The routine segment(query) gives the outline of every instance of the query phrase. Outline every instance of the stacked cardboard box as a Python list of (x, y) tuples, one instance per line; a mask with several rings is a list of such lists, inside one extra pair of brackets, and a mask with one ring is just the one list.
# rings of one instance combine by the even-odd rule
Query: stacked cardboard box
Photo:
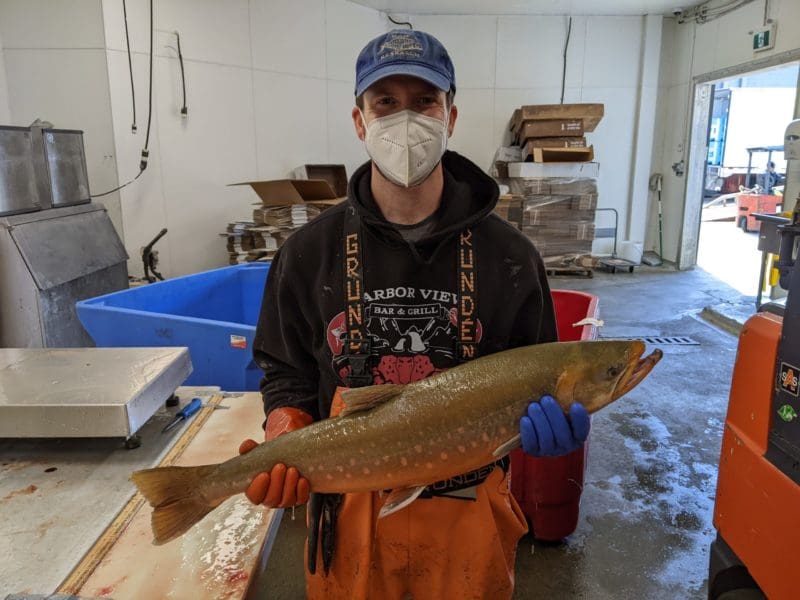
[(227, 248), (229, 255), (229, 263), (233, 265), (248, 262), (271, 260), (277, 250), (288, 237), (292, 231), (284, 231), (269, 227), (260, 226), (252, 221), (237, 221), (228, 225), (226, 232), (219, 234), (227, 239)]
[(507, 180), (511, 194), (506, 206), (496, 211), (523, 232), (535, 245), (546, 263), (558, 263), (568, 256), (578, 256), (591, 253), (595, 230), (595, 214), (598, 200), (596, 179), (589, 178), (537, 177), (514, 177)]
[(318, 216), (321, 212), (343, 200), (336, 192), (328, 181), (319, 179), (308, 180), (278, 180), (246, 182), (232, 185), (250, 185), (262, 201), (253, 209), (253, 221), (240, 221), (229, 224), (225, 233), (220, 235), (227, 237), (227, 246), (231, 264), (246, 262), (271, 260), (282, 245), (295, 231)]
[(510, 222), (519, 228), (519, 220), (521, 201), (519, 197), (508, 194), (500, 196), (494, 210), (496, 214), (505, 220)]
[(587, 144), (585, 134), (594, 130), (604, 114), (604, 104), (559, 104), (557, 105), (525, 105), (514, 111), (510, 124), (513, 144), (521, 149), (522, 160), (538, 162), (582, 162), (594, 160), (593, 146)]
[(229, 223), (225, 233), (219, 234), (226, 238), (230, 264), (236, 264), (252, 261), (251, 253), (256, 253), (258, 249), (256, 241), (251, 230), (254, 225), (254, 222), (244, 221), (236, 221), (238, 222)]

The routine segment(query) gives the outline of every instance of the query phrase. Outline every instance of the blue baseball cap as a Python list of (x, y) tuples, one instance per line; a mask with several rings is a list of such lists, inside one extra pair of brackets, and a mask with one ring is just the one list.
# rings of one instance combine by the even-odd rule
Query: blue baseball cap
[(359, 96), (374, 83), (386, 77), (394, 75), (408, 75), (422, 79), (443, 91), (455, 90), (455, 77), (453, 64), (444, 46), (433, 36), (424, 32), (404, 29), (395, 29), (372, 40), (364, 47), (357, 58), (355, 96)]

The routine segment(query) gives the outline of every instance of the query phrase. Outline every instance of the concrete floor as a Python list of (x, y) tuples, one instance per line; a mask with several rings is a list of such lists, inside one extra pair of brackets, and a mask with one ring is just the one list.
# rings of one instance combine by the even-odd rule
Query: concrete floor
[(759, 236), (757, 232), (745, 232), (730, 221), (712, 222), (708, 221), (701, 224), (697, 261), (698, 266), (713, 276), (729, 285), (743, 295), (755, 297), (757, 293), (761, 260), (761, 252), (757, 249)]
[[(597, 273), (593, 279), (552, 278), (552, 288), (584, 290), (599, 295), (604, 326), (601, 336), (688, 336), (700, 343), (695, 346), (663, 346), (664, 358), (651, 375), (627, 397), (595, 415), (579, 527), (561, 545), (543, 545), (524, 537), (518, 549), (516, 599), (586, 599), (705, 598), (709, 544), (714, 536), (712, 517), (720, 444), (737, 341), (735, 336), (710, 324), (699, 315), (705, 307), (738, 307), (732, 324), (748, 315), (749, 299), (702, 270), (678, 272), (665, 268), (641, 267), (633, 273)], [(303, 598), (302, 545), (305, 533), (304, 514), (299, 510), (293, 522), (287, 510), (269, 561), (265, 588), (258, 598)]]

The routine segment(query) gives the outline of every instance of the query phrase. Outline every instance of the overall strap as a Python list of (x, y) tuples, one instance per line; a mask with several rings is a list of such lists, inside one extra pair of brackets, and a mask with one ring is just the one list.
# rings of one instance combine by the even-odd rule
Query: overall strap
[(459, 246), (457, 255), (458, 293), (458, 318), (457, 323), (458, 331), (455, 356), (458, 362), (462, 363), (477, 357), (478, 340), (477, 335), (477, 284), (475, 262), (475, 250), (473, 233), (471, 229), (466, 229), (459, 234)]
[[(348, 387), (361, 387), (372, 383), (372, 352), (371, 341), (364, 331), (364, 305), (363, 254), (360, 221), (355, 213), (355, 208), (351, 205), (346, 208), (344, 223), (344, 266), (345, 316), (346, 332), (343, 351), (351, 370), (345, 382)], [(477, 284), (474, 239), (472, 229), (466, 229), (460, 233), (457, 255), (457, 279), (458, 293), (455, 359), (461, 364), (478, 356), (477, 312)]]
[(343, 353), (352, 370), (345, 380), (347, 386), (353, 388), (371, 385), (373, 381), (372, 368), (372, 352), (371, 341), (364, 331), (364, 306), (363, 257), (361, 235), (361, 224), (352, 205), (347, 206), (344, 221), (344, 265), (345, 316), (346, 332), (344, 340)]

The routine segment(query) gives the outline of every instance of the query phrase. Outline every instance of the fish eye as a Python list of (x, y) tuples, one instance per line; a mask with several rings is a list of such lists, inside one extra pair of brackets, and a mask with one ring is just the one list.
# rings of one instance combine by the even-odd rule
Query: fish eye
[(620, 374), (621, 370), (618, 366), (613, 366), (609, 368), (607, 372), (608, 376), (612, 378), (616, 377)]

